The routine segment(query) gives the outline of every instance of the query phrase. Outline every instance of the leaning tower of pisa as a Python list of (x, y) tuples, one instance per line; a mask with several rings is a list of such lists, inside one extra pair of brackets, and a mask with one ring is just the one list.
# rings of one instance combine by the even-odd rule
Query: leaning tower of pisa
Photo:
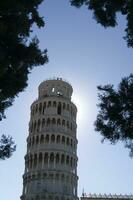
[(78, 179), (77, 174), (77, 149), (76, 126), (76, 117), (77, 109), (75, 105), (71, 100), (71, 96), (73, 91), (72, 86), (67, 82), (61, 79), (57, 78), (52, 80), (47, 80), (41, 83), (38, 88), (39, 92), (38, 99), (32, 103), (31, 108), (31, 115), (29, 125), (29, 134), (27, 140), (27, 152), (25, 158), (25, 171), (23, 177), (23, 193), (20, 200), (77, 200), (77, 183)]

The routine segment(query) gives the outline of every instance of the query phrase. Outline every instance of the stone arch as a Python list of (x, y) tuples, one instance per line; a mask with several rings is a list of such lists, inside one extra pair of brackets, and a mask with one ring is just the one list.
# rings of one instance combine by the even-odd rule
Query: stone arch
[(43, 156), (41, 152), (40, 151), (39, 156), (38, 163), (41, 168)]
[(47, 172), (43, 173), (43, 177), (46, 178), (47, 178), (47, 173), (45, 173)]
[(67, 104), (67, 111), (69, 111), (69, 104)]
[(77, 143), (73, 142), (73, 147), (76, 148), (76, 144)]
[(34, 154), (34, 168), (38, 167), (37, 166), (37, 154)]
[(71, 147), (73, 146), (73, 142), (72, 138), (70, 143)]
[(37, 134), (36, 139), (36, 145), (40, 144), (39, 143), (39, 136)]
[(58, 153), (56, 155), (56, 164), (58, 164), (60, 160), (60, 157)]
[(76, 112), (74, 108), (73, 109), (72, 117), (75, 121), (76, 116)]
[(56, 119), (54, 117), (52, 120), (52, 125), (55, 125), (56, 123)]
[(73, 182), (73, 178), (74, 177), (70, 176), (70, 181), (72, 185)]
[(73, 158), (71, 156), (70, 162), (71, 168), (73, 164)]
[(31, 147), (30, 146), (30, 141), (31, 140), (27, 139), (27, 148)]
[(40, 199), (39, 195), (36, 195), (35, 200), (40, 200)]
[(28, 182), (31, 178), (31, 175), (28, 176)]
[(44, 135), (41, 135), (40, 139), (40, 143), (43, 144), (44, 142)]
[(41, 173), (39, 171), (36, 176), (37, 176), (38, 179), (42, 178), (41, 177)]
[(28, 156), (26, 154), (25, 159), (25, 163), (29, 162), (28, 161)]
[(56, 139), (56, 143), (60, 143), (60, 135), (57, 135)]
[(55, 176), (56, 180), (59, 180), (59, 173), (56, 173)]
[(71, 127), (73, 128), (74, 134), (76, 131), (76, 126)]
[(57, 114), (60, 115), (61, 115), (62, 109), (61, 102), (59, 102), (58, 105), (57, 110)]
[(43, 194), (41, 198), (44, 200), (46, 200), (47, 199), (45, 194)]
[(34, 135), (32, 138), (32, 145), (34, 145), (35, 141)]
[(57, 119), (57, 125), (61, 125), (61, 120), (59, 119), (61, 118)]
[(34, 115), (36, 112), (36, 106), (34, 104), (33, 109)]
[(32, 147), (33, 143), (32, 145), (33, 137), (31, 137), (30, 140), (30, 147)]
[(29, 171), (30, 165), (30, 156), (27, 156), (26, 162), (27, 164), (27, 168)]
[(64, 164), (65, 162), (65, 155), (63, 153), (61, 156), (61, 163)]
[(27, 144), (30, 148), (31, 144), (31, 138), (28, 138), (27, 143)]
[(56, 195), (55, 200), (59, 200), (59, 197), (57, 196)]
[(68, 174), (66, 177), (66, 182), (69, 182), (70, 180), (70, 178)]
[(36, 129), (37, 124), (35, 120), (34, 125), (34, 131), (35, 133)]
[(50, 163), (53, 163), (54, 161), (54, 153), (51, 153), (50, 156)]
[(50, 118), (48, 118), (47, 121), (47, 126), (51, 125), (50, 124)]
[(46, 102), (44, 102), (43, 105), (43, 114), (44, 114), (46, 107)]
[(36, 175), (34, 173), (32, 176), (32, 179), (35, 179)]
[(33, 157), (34, 156), (30, 155), (30, 169), (32, 169), (33, 163)]
[(44, 164), (48, 164), (48, 153), (45, 153), (44, 158)]
[(37, 133), (38, 131), (39, 133), (40, 129), (41, 122), (39, 118), (37, 125)]
[(45, 143), (49, 143), (49, 135), (47, 134), (45, 138)]
[(53, 200), (53, 198), (50, 194), (48, 197), (48, 200)]
[(63, 118), (62, 122), (62, 126), (65, 126), (65, 120)]
[(40, 103), (39, 106), (39, 114), (43, 113), (42, 112), (42, 103)]
[(69, 128), (69, 121), (67, 121), (67, 128)]
[(73, 159), (73, 167), (76, 167), (76, 159)]
[(55, 135), (52, 134), (51, 137), (51, 143), (54, 143), (55, 141)]
[(53, 173), (49, 173), (49, 178), (52, 179), (54, 178), (54, 174)]
[(65, 136), (62, 136), (62, 144), (65, 144)]
[(42, 129), (45, 125), (45, 118), (43, 118), (42, 121)]
[(69, 162), (69, 155), (67, 155), (66, 158), (66, 163), (68, 166)]
[(31, 110), (31, 116), (34, 116), (34, 107), (32, 107)]
[(72, 122), (70, 128), (72, 131)]
[(67, 109), (66, 108), (66, 105), (67, 104), (63, 103), (63, 110)]
[(63, 174), (61, 174), (61, 180), (64, 181), (65, 177), (65, 175)]
[(34, 116), (36, 113), (36, 105), (34, 105)]
[(36, 111), (34, 112), (38, 113), (38, 104), (36, 104)]
[(70, 143), (69, 137), (67, 137), (66, 140), (66, 144), (69, 145)]
[(30, 131), (33, 132), (33, 123), (32, 121)]
[(53, 101), (53, 107), (56, 107), (57, 104), (56, 101)]
[(47, 107), (51, 107), (51, 101), (48, 101)]
[(31, 148), (32, 144), (32, 137), (30, 137), (29, 143), (31, 144), (29, 144)]

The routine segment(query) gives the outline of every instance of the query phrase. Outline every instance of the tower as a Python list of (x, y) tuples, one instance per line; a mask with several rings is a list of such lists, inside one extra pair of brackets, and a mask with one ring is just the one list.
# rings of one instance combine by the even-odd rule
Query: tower
[(38, 99), (32, 103), (31, 108), (31, 114), (29, 126), (29, 134), (27, 140), (27, 152), (25, 158), (25, 171), (23, 177), (23, 193), (20, 200), (77, 200), (77, 183), (78, 179), (77, 174), (77, 152), (76, 123), (76, 119), (77, 109), (75, 105), (71, 100), (71, 96), (73, 91), (72, 86), (67, 82), (61, 79), (57, 78), (52, 80), (47, 80), (41, 83), (38, 88), (39, 92)]

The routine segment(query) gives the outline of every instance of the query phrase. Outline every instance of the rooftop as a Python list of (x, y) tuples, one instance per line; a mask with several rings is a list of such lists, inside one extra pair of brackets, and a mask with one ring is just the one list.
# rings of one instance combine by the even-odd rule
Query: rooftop
[(133, 195), (131, 193), (130, 195), (124, 194), (125, 195), (119, 194), (120, 195), (114, 194), (87, 194), (83, 193), (81, 198), (85, 200), (86, 199), (97, 199), (95, 198), (100, 199), (133, 199)]

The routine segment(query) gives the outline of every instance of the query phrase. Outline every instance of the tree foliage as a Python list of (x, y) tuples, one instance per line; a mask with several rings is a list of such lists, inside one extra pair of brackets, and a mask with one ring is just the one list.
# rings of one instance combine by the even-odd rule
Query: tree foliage
[(7, 158), (11, 157), (12, 153), (16, 150), (16, 145), (15, 145), (13, 140), (12, 137), (8, 136), (2, 135), (0, 142), (0, 158), (1, 160), (5, 160)]
[[(0, 2), (0, 121), (5, 117), (5, 111), (8, 107), (12, 105), (15, 97), (26, 88), (27, 85), (28, 75), (35, 66), (42, 65), (48, 61), (47, 55), (47, 51), (39, 49), (39, 39), (35, 36), (31, 39), (31, 33), (33, 32), (32, 28), (34, 24), (39, 28), (44, 27), (44, 22), (43, 18), (39, 16), (38, 10), (38, 6), (42, 3), (43, 0), (5, 0)], [(0, 159), (4, 159), (11, 156), (16, 147), (11, 137), (3, 135), (0, 141)]]
[(115, 27), (117, 24), (117, 14), (119, 13), (125, 16), (127, 23), (125, 30), (126, 34), (124, 38), (126, 40), (128, 47), (133, 47), (133, 1), (131, 0), (70, 0), (72, 6), (80, 7), (83, 5), (87, 6), (87, 8), (93, 11), (94, 17), (96, 21), (106, 28), (109, 27)]
[(124, 142), (125, 146), (130, 149), (130, 156), (133, 156), (133, 74), (130, 74), (130, 76), (123, 78), (117, 88), (115, 90), (113, 85), (98, 86), (99, 94), (99, 99), (100, 103), (98, 104), (99, 110), (100, 108), (95, 125), (96, 131), (99, 131), (103, 137), (103, 141), (106, 139), (110, 141), (113, 145), (114, 144), (119, 141), (120, 141)]
[(39, 41), (37, 37), (34, 37), (30, 39), (30, 35), (32, 31), (32, 26), (35, 25), (39, 28), (44, 27), (44, 22), (43, 18), (39, 16), (38, 10), (38, 6), (40, 5), (43, 0), (29, 0), (31, 1), (23, 0), (5, 0), (0, 2), (0, 121), (5, 115), (5, 109), (12, 105), (14, 99), (18, 94), (20, 92), (24, 90), (27, 85), (28, 75), (33, 67), (37, 66), (42, 65), (48, 61), (46, 50), (42, 51), (39, 47)]

